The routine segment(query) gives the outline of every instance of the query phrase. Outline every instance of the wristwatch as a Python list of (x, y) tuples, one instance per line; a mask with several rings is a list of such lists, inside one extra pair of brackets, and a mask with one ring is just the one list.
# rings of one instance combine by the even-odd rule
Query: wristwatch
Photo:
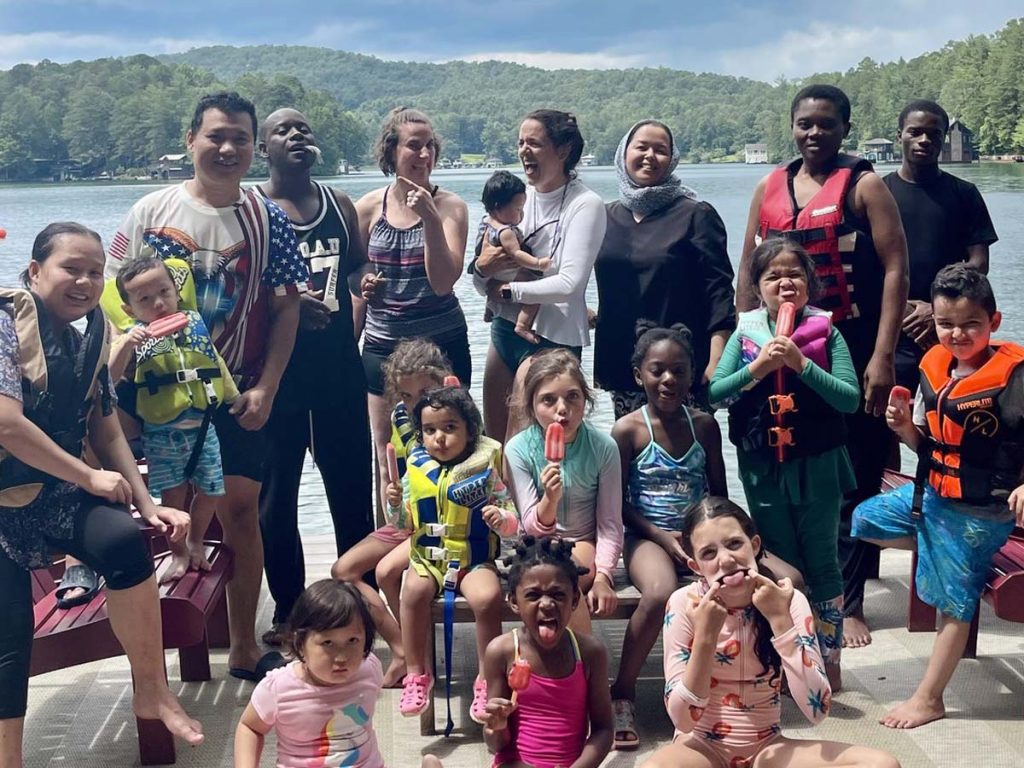
[(499, 295), (503, 300), (510, 301), (512, 300), (512, 292), (510, 287), (506, 285), (500, 289)]

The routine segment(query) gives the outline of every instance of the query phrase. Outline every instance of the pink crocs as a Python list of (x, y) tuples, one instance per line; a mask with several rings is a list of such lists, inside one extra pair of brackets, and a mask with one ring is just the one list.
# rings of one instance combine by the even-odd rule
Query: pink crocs
[(470, 716), (473, 721), (481, 725), (485, 724), (486, 706), (488, 699), (488, 692), (486, 680), (478, 676), (473, 683), (473, 698), (470, 710)]
[(429, 673), (415, 674), (409, 673), (402, 680), (403, 690), (399, 702), (399, 712), (406, 717), (412, 717), (420, 715), (428, 706), (434, 682), (433, 676)]

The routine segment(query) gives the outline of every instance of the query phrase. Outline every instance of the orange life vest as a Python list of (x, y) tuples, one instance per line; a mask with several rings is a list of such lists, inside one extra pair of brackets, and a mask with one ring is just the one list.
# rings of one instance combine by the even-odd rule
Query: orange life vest
[(949, 374), (955, 361), (950, 352), (937, 345), (927, 352), (921, 362), (921, 392), (926, 411), (928, 439), (919, 452), (919, 460), (927, 469), (927, 482), (942, 497), (977, 504), (1005, 503), (1006, 496), (1019, 484), (1024, 458), (1024, 367), (1024, 347), (1011, 342), (991, 342), (996, 351), (981, 368), (963, 379), (955, 379)]

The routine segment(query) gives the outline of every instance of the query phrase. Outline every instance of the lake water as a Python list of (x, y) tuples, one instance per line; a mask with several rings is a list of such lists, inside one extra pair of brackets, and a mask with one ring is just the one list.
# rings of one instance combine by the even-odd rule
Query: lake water
[[(157, 187), (146, 184), (99, 184), (85, 185), (0, 186), (0, 226), (8, 231), (7, 239), (0, 242), (0, 285), (14, 285), (28, 260), (33, 238), (48, 223), (57, 220), (77, 220), (97, 230), (108, 244), (132, 203)], [(951, 168), (951, 172), (976, 184), (984, 196), (1001, 241), (992, 248), (991, 276), (1004, 320), (1000, 336), (1024, 342), (1024, 187), (1024, 164), (986, 164)], [(681, 166), (679, 176), (717, 209), (728, 229), (729, 252), (734, 268), (738, 261), (751, 193), (756, 183), (769, 169), (765, 166), (725, 165)], [(474, 359), (474, 396), (479, 404), (484, 360), (489, 339), (489, 326), (482, 322), (483, 301), (473, 289), (470, 279), (464, 275), (455, 288), (468, 318), (470, 343)], [(328, 533), (332, 528), (318, 475), (307, 461), (300, 497), (300, 527), (306, 533)], [(479, 193), (490, 171), (435, 171), (433, 181), (463, 197), (469, 205), (470, 221), (475, 223), (483, 214)], [(613, 168), (586, 168), (581, 170), (582, 181), (608, 201), (618, 194)], [(365, 173), (327, 180), (355, 198), (384, 183), (379, 173)], [(725, 448), (731, 496), (742, 501), (743, 496), (735, 470), (735, 453), (726, 439)], [(600, 396), (592, 419), (602, 429), (610, 429), (613, 418), (607, 396)], [(597, 307), (596, 286), (592, 280), (587, 293), (589, 305)], [(593, 369), (590, 349), (584, 349), (584, 368), (589, 373)], [(881, 166), (883, 175), (896, 166)], [(724, 429), (724, 413), (718, 414)]]

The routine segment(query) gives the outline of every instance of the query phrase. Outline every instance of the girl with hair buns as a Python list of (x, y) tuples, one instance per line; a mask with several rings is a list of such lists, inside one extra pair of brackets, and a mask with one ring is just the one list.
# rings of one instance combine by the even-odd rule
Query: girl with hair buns
[(680, 322), (690, 329), (694, 379), (689, 399), (707, 409), (706, 386), (735, 323), (733, 273), (726, 247), (726, 229), (720, 217), (709, 203), (697, 200), (696, 192), (682, 184), (674, 173), (680, 156), (669, 127), (655, 120), (645, 120), (634, 125), (621, 139), (615, 158), (620, 199), (607, 204), (607, 229), (595, 265), (599, 302), (595, 333), (594, 382), (611, 393), (616, 419), (634, 411), (644, 402), (644, 391), (633, 376), (634, 329), (638, 319), (645, 318), (664, 328)]
[[(580, 597), (580, 569), (573, 557), (574, 541), (557, 537), (536, 538), (527, 534), (509, 558), (508, 599), (513, 611), (521, 618), (522, 625), (494, 639), (487, 647), (484, 662), (488, 697), (484, 722), (484, 739), (495, 754), (492, 767), (525, 768), (597, 768), (608, 753), (611, 742), (611, 716), (607, 677), (607, 652), (602, 643), (591, 636), (573, 631), (568, 624)], [(428, 754), (422, 764), (423, 768), (440, 768), (440, 760)]]

